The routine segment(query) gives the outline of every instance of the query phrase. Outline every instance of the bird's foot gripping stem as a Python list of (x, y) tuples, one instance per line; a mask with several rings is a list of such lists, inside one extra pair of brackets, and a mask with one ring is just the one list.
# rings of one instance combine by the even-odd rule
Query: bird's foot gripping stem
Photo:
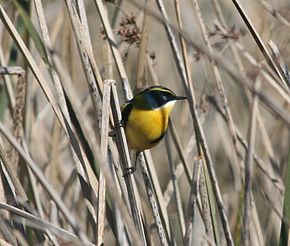
[(136, 171), (136, 166), (132, 166), (132, 167), (125, 168), (125, 172), (126, 171), (123, 175), (123, 177), (127, 177), (132, 174)]
[(112, 137), (116, 137), (116, 130), (122, 128), (120, 127), (124, 127), (125, 126), (125, 122), (122, 120), (120, 120), (120, 121), (116, 123), (113, 130), (109, 132), (109, 136)]
[(115, 124), (115, 128), (118, 128), (126, 126), (125, 125), (125, 121), (123, 119), (121, 120)]

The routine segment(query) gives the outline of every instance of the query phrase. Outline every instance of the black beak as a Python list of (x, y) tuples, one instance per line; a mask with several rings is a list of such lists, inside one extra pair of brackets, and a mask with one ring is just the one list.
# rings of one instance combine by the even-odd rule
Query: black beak
[(176, 95), (175, 100), (182, 100), (187, 99), (187, 97), (181, 96), (177, 96)]

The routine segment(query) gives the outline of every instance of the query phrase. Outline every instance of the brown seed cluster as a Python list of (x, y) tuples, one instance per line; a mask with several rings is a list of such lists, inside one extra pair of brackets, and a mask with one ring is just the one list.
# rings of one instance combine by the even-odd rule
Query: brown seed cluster
[(137, 25), (136, 20), (136, 16), (132, 15), (128, 16), (127, 14), (122, 20), (119, 25), (120, 26), (117, 33), (121, 37), (122, 41), (127, 43), (130, 45), (134, 44), (138, 47), (140, 45), (141, 37), (141, 32)]

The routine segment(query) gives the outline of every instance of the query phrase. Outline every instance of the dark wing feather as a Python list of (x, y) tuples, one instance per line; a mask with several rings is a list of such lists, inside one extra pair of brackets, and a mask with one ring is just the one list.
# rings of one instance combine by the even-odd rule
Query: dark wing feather
[(125, 127), (129, 117), (131, 111), (133, 107), (132, 103), (130, 102), (126, 103), (123, 107), (122, 112), (122, 123), (124, 124), (124, 128)]

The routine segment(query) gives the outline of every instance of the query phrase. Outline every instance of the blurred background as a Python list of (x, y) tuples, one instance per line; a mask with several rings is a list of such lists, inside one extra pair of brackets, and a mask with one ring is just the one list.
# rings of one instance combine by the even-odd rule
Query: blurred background
[[(182, 41), (177, 30), (172, 31), (182, 58), (180, 64), (189, 74), (188, 81), (193, 85), (197, 114), (207, 143), (233, 240), (238, 245), (245, 245), (243, 220), (245, 201), (245, 167), (248, 163), (246, 150), (244, 144), (249, 145), (249, 133), (254, 132), (254, 139), (252, 143), (251, 188), (250, 200), (249, 245), (277, 245), (288, 240), (288, 234), (281, 233), (281, 220), (289, 221), (284, 208), (285, 189), (287, 201), (287, 178), (289, 159), (289, 124), (263, 102), (258, 99), (257, 108), (253, 109), (253, 94), (230, 75), (218, 62), (216, 67), (204, 51), (192, 46), (190, 42), (199, 44), (210, 49), (235, 70), (236, 74), (247, 79), (244, 83), (258, 84), (261, 90), (282, 109), (285, 117), (289, 119), (289, 87), (285, 86), (264, 57), (256, 41), (232, 1), (218, 0), (176, 0), (163, 2), (170, 23), (183, 28), (189, 36)], [(0, 77), (0, 115), (2, 124), (8, 129), (39, 168), (48, 182), (57, 192), (84, 233), (91, 242), (97, 244), (95, 222), (90, 222), (89, 209), (77, 174), (76, 157), (72, 153), (71, 145), (44, 93), (48, 90), (39, 86), (35, 73), (42, 74), (55, 99), (59, 92), (55, 83), (52, 70), (56, 73), (63, 88), (72, 102), (71, 107), (80, 114), (76, 121), (81, 125), (94, 129), (97, 141), (96, 106), (92, 101), (88, 75), (84, 65), (79, 41), (84, 32), (83, 43), (87, 50), (92, 49), (97, 69), (102, 79), (115, 79), (121, 106), (125, 100), (117, 62), (113, 59), (107, 40), (108, 35), (102, 23), (104, 17), (98, 11), (96, 1), (42, 1), (43, 19), (37, 9), (41, 1), (17, 0), (0, 1), (2, 8), (0, 30), (0, 67), (21, 67), (21, 73), (8, 72)], [(154, 13), (161, 13), (155, 1), (148, 1), (152, 6), (146, 19), (141, 6), (146, 6), (145, 2), (112, 0), (102, 2), (114, 36), (116, 46), (127, 75), (129, 84), (134, 94), (141, 89), (157, 83), (173, 90), (178, 95), (188, 95), (190, 89), (186, 90), (163, 23), (154, 17)], [(185, 245), (184, 234), (191, 217), (189, 205), (192, 185), (189, 181), (170, 128), (165, 140), (150, 150), (157, 176), (158, 185), (162, 193), (171, 228), (170, 233), (177, 245)], [(16, 153), (5, 138), (1, 136), (1, 191), (1, 204), (9, 204), (23, 209), (19, 194), (9, 180), (11, 173), (7, 171), (6, 162), (11, 163), (13, 171), (22, 186), (30, 207), (27, 212), (34, 214), (62, 229), (73, 232), (67, 221), (55, 206), (55, 201), (29, 170), (23, 158)], [(287, 66), (289, 59), (290, 2), (281, 0), (243, 0), (240, 4), (268, 51), (272, 60), (287, 79)], [(73, 245), (79, 242), (64, 238), (43, 223), (40, 228), (32, 229), (18, 219), (24, 215), (17, 214), (18, 223), (11, 222), (12, 214), (3, 212), (9, 210), (1, 205), (1, 220), (7, 231), (1, 230), (1, 243), (36, 245), (40, 244), (55, 245), (70, 241)], [(205, 170), (209, 196), (210, 212), (214, 232), (212, 237), (206, 226), (202, 196), (198, 195), (197, 202), (200, 206), (192, 223), (192, 245), (224, 245), (229, 243), (225, 238), (218, 208)], [(200, 156), (196, 146), (195, 130), (188, 100), (176, 104), (171, 117), (190, 175), (194, 174), (194, 164)], [(148, 244), (159, 245), (160, 241), (139, 165), (135, 177), (141, 200), (141, 205)], [(102, 243), (106, 245), (117, 245), (121, 244), (109, 222), (112, 218), (105, 217)], [(42, 19), (47, 27), (51, 46), (48, 47), (40, 24)], [(28, 48), (27, 53), (21, 53), (19, 43), (13, 40), (18, 34)], [(115, 164), (119, 182), (123, 184), (119, 155)], [(78, 28), (72, 26), (73, 17), (84, 23), (78, 36)], [(4, 11), (16, 29), (12, 31), (4, 20)], [(28, 61), (30, 54), (40, 71), (35, 72)], [(78, 143), (83, 144), (75, 124), (73, 130), (78, 137)], [(250, 122), (253, 110), (256, 126), (254, 130)], [(35, 222), (29, 218), (25, 221), (35, 228)], [(68, 12), (68, 6), (74, 6), (76, 13)], [(57, 238), (53, 241), (46, 230), (50, 231)], [(281, 52), (273, 56), (274, 46)], [(43, 238), (39, 237), (38, 230), (45, 232)], [(206, 162), (202, 154), (203, 169)], [(127, 235), (127, 242), (134, 244)], [(127, 196), (120, 191), (122, 199)], [(266, 45), (271, 39), (272, 45)], [(96, 206), (92, 198), (92, 207)], [(180, 14), (175, 13), (179, 7)], [(222, 89), (218, 84), (219, 77)], [(181, 219), (180, 208), (183, 214)]]

